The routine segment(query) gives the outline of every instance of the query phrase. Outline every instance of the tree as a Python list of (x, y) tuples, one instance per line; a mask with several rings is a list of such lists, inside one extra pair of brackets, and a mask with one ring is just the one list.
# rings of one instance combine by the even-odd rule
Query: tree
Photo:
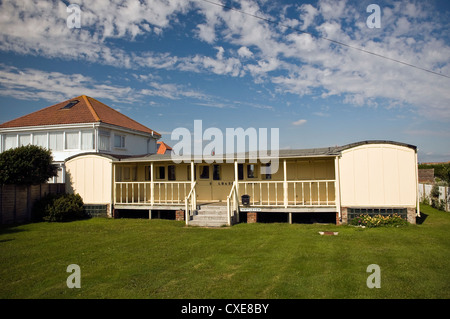
[(28, 145), (8, 150), (0, 154), (0, 184), (31, 185), (35, 185), (45, 183), (48, 179), (57, 175), (57, 168), (53, 163), (53, 158), (50, 151), (38, 146), (32, 145)]

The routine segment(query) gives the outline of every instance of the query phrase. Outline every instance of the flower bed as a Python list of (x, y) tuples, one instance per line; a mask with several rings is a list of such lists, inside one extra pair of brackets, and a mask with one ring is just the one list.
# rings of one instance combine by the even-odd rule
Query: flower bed
[(356, 226), (362, 226), (371, 228), (375, 227), (386, 226), (396, 226), (394, 227), (405, 226), (409, 223), (398, 214), (393, 214), (384, 216), (380, 215), (376, 215), (372, 216), (368, 215), (360, 215), (356, 217), (351, 220), (350, 224)]

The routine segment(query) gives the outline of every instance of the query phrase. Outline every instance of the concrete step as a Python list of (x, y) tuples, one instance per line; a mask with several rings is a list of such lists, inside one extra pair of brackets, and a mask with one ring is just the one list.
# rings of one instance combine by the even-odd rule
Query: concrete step
[(227, 225), (228, 218), (227, 215), (227, 208), (223, 206), (218, 206), (206, 205), (200, 207), (200, 210), (196, 211), (193, 216), (191, 222), (190, 220), (189, 225), (193, 226), (214, 227), (219, 227)]
[(193, 216), (193, 220), (208, 220), (215, 221), (213, 220), (221, 221), (225, 221), (227, 220), (227, 216), (225, 215), (208, 215), (204, 214), (206, 215), (197, 215)]
[(190, 226), (194, 226), (209, 227), (218, 227), (225, 226), (227, 225), (227, 221), (222, 221), (200, 220), (191, 220), (189, 223)]

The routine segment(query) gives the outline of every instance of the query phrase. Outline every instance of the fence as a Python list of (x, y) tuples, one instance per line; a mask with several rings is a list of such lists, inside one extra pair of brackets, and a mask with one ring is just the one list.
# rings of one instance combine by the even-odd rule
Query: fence
[[(442, 200), (445, 204), (445, 209), (446, 211), (450, 211), (450, 187), (444, 186), (439, 186), (439, 201), (441, 201)], [(428, 184), (419, 184), (419, 198), (421, 202), (426, 198), (431, 202), (431, 191), (434, 185)]]
[(32, 208), (35, 201), (38, 200), (47, 194), (61, 194), (65, 192), (65, 184), (45, 184), (28, 186), (6, 185), (0, 185), (0, 224), (24, 223), (30, 221)]

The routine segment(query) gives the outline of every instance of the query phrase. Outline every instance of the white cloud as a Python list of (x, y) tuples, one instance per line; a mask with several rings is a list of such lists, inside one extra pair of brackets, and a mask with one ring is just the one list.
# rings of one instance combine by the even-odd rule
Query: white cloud
[(304, 119), (300, 119), (291, 123), (296, 126), (300, 126), (306, 123), (308, 121)]
[(0, 64), (0, 95), (26, 100), (30, 100), (43, 99), (51, 101), (62, 101), (80, 95), (86, 95), (100, 99), (105, 98), (115, 102), (128, 103), (135, 103), (144, 101), (149, 96), (160, 97), (173, 100), (184, 98), (189, 98), (201, 101), (208, 101), (213, 99), (213, 97), (177, 84), (156, 82), (153, 77), (133, 75), (143, 82), (147, 84), (147, 88), (138, 90), (128, 86), (109, 85), (97, 82), (95, 79), (79, 74), (67, 74), (59, 72), (50, 72), (34, 69), (20, 69)]
[[(319, 97), (340, 96), (343, 102), (355, 105), (399, 105), (411, 107), (419, 114), (431, 118), (450, 120), (448, 79), (328, 42), (320, 38), (282, 27), (201, 1), (171, 0), (135, 1), (79, 1), (82, 11), (82, 28), (70, 30), (66, 25), (66, 4), (54, 1), (25, 0), (19, 3), (4, 0), (0, 4), (0, 51), (92, 62), (126, 68), (141, 68), (173, 70), (231, 76), (249, 76), (257, 83), (272, 83), (277, 94), (291, 93), (301, 96), (315, 94)], [(239, 2), (239, 9), (250, 14), (277, 21), (322, 35), (347, 44), (438, 72), (450, 75), (450, 46), (447, 41), (447, 28), (439, 24), (429, 5), (418, 1), (398, 1), (382, 8), (382, 29), (368, 29), (364, 22), (367, 14), (359, 2), (319, 0), (317, 5), (285, 6), (278, 13), (272, 6), (270, 11), (264, 9), (268, 7), (267, 1), (244, 0)], [(194, 12), (204, 19), (185, 32), (216, 48), (217, 52), (211, 55), (194, 51), (186, 56), (149, 50), (131, 54), (124, 48), (112, 45), (114, 38), (129, 41), (152, 35), (164, 36), (166, 30), (181, 24), (180, 20)], [(7, 78), (1, 93), (9, 90), (16, 95), (27, 96), (28, 92), (20, 92)], [(180, 98), (183, 94), (176, 94), (167, 87), (159, 92), (169, 98)], [(295, 11), (299, 21), (287, 16), (288, 10)], [(156, 89), (150, 85), (145, 94), (157, 94)], [(65, 94), (67, 88), (61, 87), (61, 91), (54, 90), (52, 94)], [(34, 70), (36, 77), (45, 76)], [(40, 83), (27, 83), (32, 87)], [(187, 94), (191, 90), (181, 90)]]
[(244, 58), (248, 58), (253, 56), (253, 53), (245, 46), (243, 46), (239, 48), (237, 52), (239, 56)]

